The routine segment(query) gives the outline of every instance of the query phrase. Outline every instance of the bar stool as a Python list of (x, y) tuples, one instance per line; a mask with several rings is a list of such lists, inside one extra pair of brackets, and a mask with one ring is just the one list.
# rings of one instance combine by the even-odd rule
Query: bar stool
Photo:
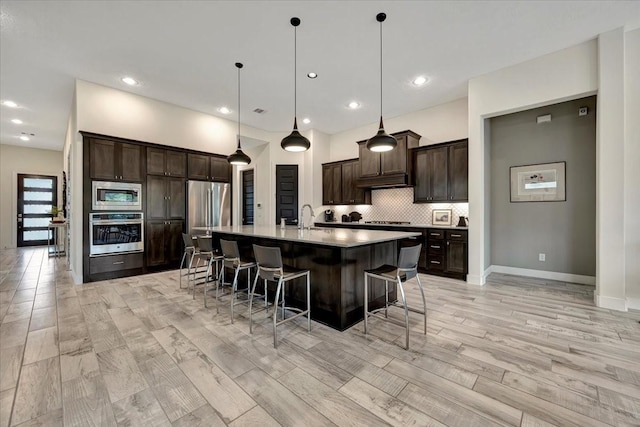
[[(415, 312), (424, 315), (424, 334), (426, 335), (427, 327), (426, 302), (423, 289), (417, 271), (417, 267), (422, 245), (406, 247), (402, 247), (399, 254), (397, 266), (383, 265), (375, 269), (369, 269), (364, 271), (364, 333), (367, 334), (368, 322), (368, 317), (371, 316), (377, 317), (405, 327), (406, 331), (406, 338), (405, 349), (409, 350), (409, 311)], [(375, 278), (385, 281), (385, 306), (370, 312), (368, 308), (369, 303), (368, 282), (368, 278)], [(416, 279), (422, 296), (423, 310), (408, 307), (404, 290), (403, 283), (414, 277), (418, 278)], [(395, 281), (399, 287), (402, 299), (402, 303), (388, 301), (388, 285), (389, 281)], [(405, 317), (404, 323), (398, 320), (388, 317), (388, 306), (395, 306), (403, 308)], [(379, 312), (383, 310), (385, 312), (383, 317)]]
[[(198, 260), (196, 264), (196, 271), (200, 264), (200, 260), (205, 260), (206, 270), (204, 280), (204, 306), (207, 307), (207, 295), (208, 283), (215, 281), (217, 290), (218, 285), (220, 268), (220, 264), (224, 259), (223, 255), (215, 253), (212, 243), (212, 236), (200, 236), (198, 239), (198, 243), (199, 251)], [(194, 285), (194, 300), (195, 298), (195, 283)], [(211, 268), (215, 262), (215, 268)], [(209, 277), (213, 277), (212, 281)]]
[[(253, 299), (255, 295), (255, 289), (259, 278), (263, 279), (265, 283), (265, 299), (266, 297), (266, 281), (277, 281), (277, 287), (274, 302), (273, 324), (274, 342), (274, 348), (277, 348), (277, 326), (301, 316), (307, 315), (307, 331), (310, 332), (311, 321), (310, 316), (310, 270), (294, 269), (290, 267), (284, 267), (282, 261), (281, 252), (279, 247), (265, 247), (254, 244), (253, 248), (258, 268), (251, 292), (249, 294), (249, 310), (250, 332), (252, 334), (252, 313)], [(285, 306), (283, 285), (285, 282), (305, 276), (306, 278), (306, 298), (307, 306), (305, 311), (298, 308)], [(282, 291), (282, 320), (277, 322), (277, 305)], [(285, 310), (293, 311), (297, 313), (291, 317), (285, 318)]]
[[(191, 271), (194, 267), (193, 262), (196, 256), (199, 252), (192, 237), (186, 233), (182, 233), (182, 236), (185, 247), (183, 256), (180, 263), (179, 272), (180, 277), (179, 282), (180, 289), (183, 289), (182, 283), (182, 279), (185, 275), (187, 278), (187, 289), (189, 289), (192, 275), (196, 273)], [(183, 270), (186, 268), (187, 272), (183, 274)]]
[(247, 270), (247, 287), (246, 291), (248, 294), (250, 290), (251, 274), (251, 269), (256, 267), (255, 261), (241, 260), (237, 242), (220, 239), (220, 243), (223, 257), (221, 270), (216, 288), (216, 310), (219, 314), (218, 297), (219, 299), (219, 289), (225, 285), (224, 279), (225, 275), (225, 268), (232, 268), (235, 272), (233, 281), (231, 284), (231, 323), (234, 324), (234, 306), (245, 302), (237, 300), (237, 292), (238, 278), (240, 271)]

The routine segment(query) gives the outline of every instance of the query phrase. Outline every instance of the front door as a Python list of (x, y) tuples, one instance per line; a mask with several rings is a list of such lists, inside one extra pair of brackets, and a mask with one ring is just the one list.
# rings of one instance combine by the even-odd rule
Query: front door
[(242, 225), (254, 225), (254, 170), (252, 169), (242, 171)]
[(53, 176), (18, 174), (17, 211), (17, 247), (43, 245), (48, 244), (49, 236), (48, 226), (52, 216), (51, 211), (53, 206), (57, 206), (57, 177)]
[(280, 224), (281, 218), (285, 218), (286, 224), (293, 225), (298, 223), (298, 165), (276, 165), (276, 224)]

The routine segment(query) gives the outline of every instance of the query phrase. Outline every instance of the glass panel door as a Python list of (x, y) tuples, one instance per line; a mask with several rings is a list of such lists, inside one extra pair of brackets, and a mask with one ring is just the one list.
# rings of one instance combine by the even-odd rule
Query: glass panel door
[(51, 211), (54, 206), (57, 206), (57, 177), (53, 176), (34, 175), (18, 174), (17, 237), (17, 247), (25, 246), (46, 245), (51, 237), (48, 227), (50, 221), (52, 217)]

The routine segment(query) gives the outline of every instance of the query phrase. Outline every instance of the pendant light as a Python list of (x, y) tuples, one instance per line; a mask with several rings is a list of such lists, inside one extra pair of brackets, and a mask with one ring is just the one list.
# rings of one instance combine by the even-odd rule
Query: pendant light
[(376, 135), (369, 139), (366, 144), (367, 149), (376, 152), (381, 152), (393, 150), (397, 145), (397, 141), (394, 137), (387, 134), (384, 129), (382, 113), (382, 100), (383, 98), (382, 81), (383, 83), (382, 74), (382, 24), (386, 18), (386, 13), (378, 13), (376, 19), (380, 24), (380, 118), (379, 129)]
[(300, 24), (300, 18), (294, 17), (289, 21), (294, 28), (294, 124), (292, 133), (286, 137), (281, 142), (281, 146), (284, 150), (294, 152), (299, 152), (308, 150), (310, 146), (310, 141), (305, 137), (299, 133), (297, 126), (297, 28)]
[(227, 157), (227, 161), (232, 165), (246, 165), (250, 164), (251, 160), (249, 156), (244, 153), (241, 148), (240, 135), (240, 69), (244, 67), (242, 63), (235, 63), (235, 65), (238, 69), (238, 141), (237, 148), (236, 152), (232, 154)]

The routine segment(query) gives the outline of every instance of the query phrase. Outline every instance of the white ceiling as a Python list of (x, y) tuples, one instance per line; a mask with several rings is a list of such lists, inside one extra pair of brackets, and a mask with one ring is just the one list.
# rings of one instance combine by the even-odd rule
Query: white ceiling
[[(636, 29), (640, 24), (640, 2), (594, 1), (467, 2), (405, 1), (30, 1), (1, 0), (0, 99), (17, 101), (21, 108), (1, 107), (0, 142), (62, 150), (76, 79), (90, 81), (236, 121), (237, 91), (235, 62), (242, 61), (242, 123), (269, 131), (290, 131), (293, 117), (293, 28), (288, 21), (295, 15), (303, 20), (298, 30), (298, 118), (311, 117), (312, 124), (299, 126), (304, 130), (312, 127), (329, 134), (376, 122), (379, 115), (379, 26), (374, 17), (379, 11), (388, 13), (384, 28), (384, 117), (393, 117), (466, 96), (468, 79), (586, 41), (601, 33), (624, 25)], [(420, 88), (412, 87), (411, 80), (418, 75), (430, 76), (432, 82)], [(119, 79), (128, 74), (141, 81), (141, 86), (127, 87)], [(27, 144), (17, 139), (21, 132), (36, 134)], [(352, 100), (358, 100), (363, 107), (351, 111), (345, 106)], [(225, 104), (234, 111), (226, 117), (216, 110)], [(314, 81), (305, 76), (310, 70), (320, 74)], [(22, 118), (24, 125), (13, 125), (11, 118)], [(252, 112), (256, 108), (267, 110), (262, 116)]]

